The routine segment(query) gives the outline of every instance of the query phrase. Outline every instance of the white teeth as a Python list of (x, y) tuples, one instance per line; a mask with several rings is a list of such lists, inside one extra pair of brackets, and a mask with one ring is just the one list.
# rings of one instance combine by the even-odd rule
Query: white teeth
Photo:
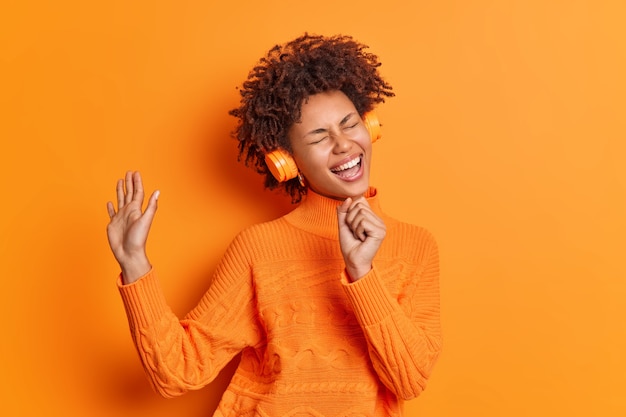
[(337, 172), (345, 170), (353, 167), (360, 163), (361, 159), (360, 155), (359, 157), (356, 158), (350, 161), (335, 168), (331, 169), (332, 172)]

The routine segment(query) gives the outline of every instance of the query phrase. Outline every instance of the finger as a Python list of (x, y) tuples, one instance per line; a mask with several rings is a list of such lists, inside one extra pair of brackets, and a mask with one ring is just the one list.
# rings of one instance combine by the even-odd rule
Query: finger
[(133, 192), (134, 190), (133, 200), (143, 204), (144, 194), (143, 186), (141, 176), (139, 172), (135, 172), (133, 175)]
[(132, 172), (128, 171), (126, 174), (125, 179), (126, 190), (125, 195), (125, 204), (127, 204), (131, 202), (133, 197), (133, 176)]
[(352, 202), (352, 198), (348, 198), (342, 202), (337, 208), (338, 223), (340, 228), (345, 226), (346, 222), (346, 215)]
[(344, 225), (348, 228), (355, 239), (363, 241), (363, 237), (362, 230), (359, 235), (358, 227), (364, 217), (362, 210), (362, 206), (358, 200), (354, 201), (350, 201), (346, 200), (342, 206), (348, 206), (341, 208), (346, 212), (340, 216), (340, 220), (342, 220)]
[(360, 216), (364, 217), (371, 221), (373, 225), (377, 225), (380, 227), (384, 227), (384, 223), (380, 217), (374, 212), (365, 200), (354, 203), (350, 208), (346, 216), (346, 221), (349, 223), (355, 223), (355, 220)]
[(368, 207), (366, 207), (362, 206), (356, 206), (347, 214), (346, 223), (356, 239), (363, 241), (369, 237), (380, 239), (384, 238), (386, 228), (384, 222)]
[(368, 205), (364, 204), (360, 201), (356, 201), (350, 206), (346, 215), (346, 222), (353, 223), (358, 216), (362, 216), (367, 215), (368, 212), (372, 212)]
[(342, 214), (346, 214), (348, 211), (353, 202), (351, 198), (349, 197), (345, 200), (337, 207), (338, 213)]
[(367, 226), (365, 222), (366, 220), (364, 216), (358, 216), (348, 225), (352, 231), (355, 238), (364, 242), (368, 235), (368, 230)]
[(155, 190), (157, 191), (153, 192), (149, 199), (148, 204), (145, 211), (143, 215), (148, 223), (149, 227), (152, 223), (158, 206), (157, 202), (160, 195), (160, 190)]
[(365, 230), (363, 228), (357, 227), (353, 232), (354, 238), (363, 242), (367, 239), (367, 234)]
[(120, 210), (124, 205), (124, 183), (122, 179), (118, 179), (116, 187), (117, 201), (118, 210)]
[(368, 202), (366, 198), (364, 196), (360, 196), (360, 197), (354, 199), (352, 203), (352, 206), (355, 206), (360, 204), (365, 206), (369, 208), (370, 207)]
[(111, 220), (115, 215), (116, 213), (112, 202), (107, 202), (107, 208), (108, 214)]

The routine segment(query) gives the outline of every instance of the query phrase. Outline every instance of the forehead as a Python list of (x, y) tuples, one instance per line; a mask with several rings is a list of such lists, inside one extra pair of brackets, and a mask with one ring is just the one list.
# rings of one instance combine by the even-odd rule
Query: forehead
[(350, 99), (342, 92), (338, 90), (334, 90), (309, 96), (303, 103), (301, 107), (301, 119), (297, 124), (307, 125), (310, 123), (329, 123), (336, 122), (342, 119), (349, 113), (356, 112), (356, 108)]

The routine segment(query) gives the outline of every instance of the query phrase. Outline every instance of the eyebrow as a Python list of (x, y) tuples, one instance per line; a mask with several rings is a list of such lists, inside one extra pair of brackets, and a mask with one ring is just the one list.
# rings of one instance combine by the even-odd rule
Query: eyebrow
[[(324, 133), (328, 130), (324, 128), (319, 128), (308, 132), (304, 135), (305, 137), (311, 135), (317, 134)], [(346, 124), (351, 117), (356, 113), (354, 112), (350, 112), (339, 122), (339, 126), (342, 127)]]
[(340, 125), (340, 126), (344, 126), (348, 121), (354, 114), (354, 112), (350, 112), (341, 120)]

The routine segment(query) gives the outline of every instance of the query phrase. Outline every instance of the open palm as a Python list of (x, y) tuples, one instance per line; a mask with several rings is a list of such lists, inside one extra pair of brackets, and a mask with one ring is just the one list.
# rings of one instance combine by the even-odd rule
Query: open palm
[(148, 234), (157, 208), (158, 190), (151, 195), (146, 210), (142, 211), (144, 196), (142, 180), (139, 172), (128, 172), (123, 180), (118, 180), (116, 188), (117, 198), (117, 212), (112, 202), (107, 202), (107, 208), (110, 219), (107, 229), (109, 244), (114, 255), (121, 267), (125, 283), (134, 281), (147, 272), (151, 268), (146, 253), (146, 245)]

